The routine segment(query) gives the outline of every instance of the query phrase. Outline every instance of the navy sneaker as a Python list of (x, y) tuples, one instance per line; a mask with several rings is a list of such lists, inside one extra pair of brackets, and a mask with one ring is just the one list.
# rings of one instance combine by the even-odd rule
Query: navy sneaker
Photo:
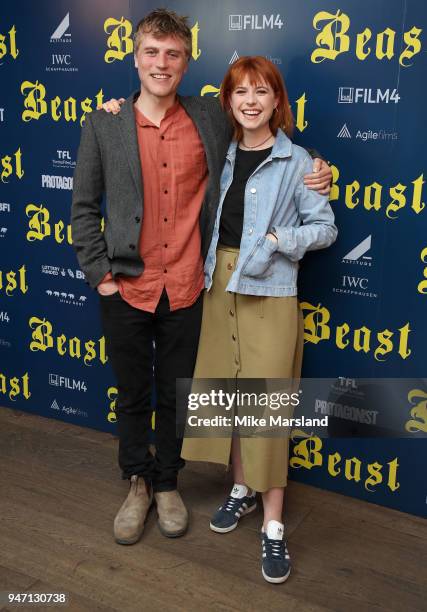
[(283, 538), (284, 529), (284, 525), (274, 520), (270, 520), (267, 525), (267, 531), (262, 533), (262, 573), (265, 580), (271, 583), (282, 583), (289, 577), (291, 569), (290, 557), (286, 546), (286, 542)]
[(248, 496), (248, 489), (245, 485), (235, 484), (232, 489), (231, 493), (224, 504), (220, 506), (213, 516), (210, 523), (211, 530), (220, 533), (226, 533), (231, 531), (236, 528), (240, 518), (256, 509), (256, 501), (255, 492)]

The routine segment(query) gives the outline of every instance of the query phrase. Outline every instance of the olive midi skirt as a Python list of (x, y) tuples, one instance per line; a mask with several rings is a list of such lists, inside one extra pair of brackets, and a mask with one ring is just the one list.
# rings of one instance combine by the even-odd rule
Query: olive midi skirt
[[(245, 295), (227, 292), (226, 287), (237, 263), (239, 252), (236, 248), (219, 246), (217, 250), (217, 261), (211, 290), (204, 295), (202, 326), (194, 378), (253, 378), (300, 379), (303, 341), (303, 320), (296, 296), (286, 297), (269, 297)], [(240, 442), (243, 471), (246, 485), (259, 492), (264, 492), (273, 487), (284, 487), (287, 483), (289, 444), (289, 435), (284, 433), (278, 437), (241, 437)], [(232, 437), (216, 437), (213, 432), (212, 437), (195, 438), (186, 436), (183, 441), (182, 456), (185, 460), (214, 462), (228, 466), (229, 462)]]

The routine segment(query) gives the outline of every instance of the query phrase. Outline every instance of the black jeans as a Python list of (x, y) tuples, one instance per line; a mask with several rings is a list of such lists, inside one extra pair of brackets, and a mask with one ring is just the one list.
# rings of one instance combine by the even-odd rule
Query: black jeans
[[(184, 461), (180, 458), (182, 439), (176, 437), (176, 378), (191, 378), (194, 370), (200, 331), (202, 308), (202, 295), (192, 306), (171, 312), (167, 294), (164, 289), (155, 313), (150, 313), (130, 306), (118, 292), (110, 296), (100, 296), (101, 316), (107, 349), (118, 384), (117, 412), (119, 441), (119, 464), (124, 479), (137, 474), (153, 485), (155, 492), (176, 490), (178, 470), (184, 466)], [(153, 380), (155, 388), (155, 457), (149, 450), (151, 430)]]

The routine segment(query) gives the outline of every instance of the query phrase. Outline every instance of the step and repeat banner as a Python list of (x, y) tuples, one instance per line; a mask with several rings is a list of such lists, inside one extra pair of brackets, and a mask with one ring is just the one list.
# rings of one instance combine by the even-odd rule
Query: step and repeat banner
[[(333, 416), (337, 438), (322, 439), (308, 432), (296, 440), (291, 453), (291, 478), (419, 515), (426, 514), (427, 414), (427, 217), (425, 184), (426, 156), (426, 7), (417, 0), (374, 0), (368, 4), (349, 0), (190, 1), (167, 1), (167, 7), (189, 17), (193, 35), (192, 58), (180, 91), (185, 95), (217, 96), (223, 75), (231, 62), (243, 55), (265, 55), (280, 68), (285, 78), (296, 121), (295, 142), (317, 148), (333, 167), (333, 184), (330, 198), (340, 233), (332, 248), (306, 256), (300, 271), (300, 299), (305, 321), (304, 376), (334, 379), (342, 392), (317, 398), (318, 413)], [(81, 128), (87, 115), (109, 97), (125, 97), (139, 86), (133, 63), (132, 29), (141, 17), (158, 5), (153, 1), (89, 0), (27, 2), (3, 2), (0, 11), (0, 401), (2, 405), (115, 433), (117, 391), (98, 317), (98, 298), (88, 285), (73, 253), (70, 212), (74, 169)], [(386, 401), (377, 406), (373, 395), (364, 410), (353, 409), (360, 379), (390, 379), (383, 386)], [(374, 430), (379, 410), (384, 424), (388, 411), (399, 414), (403, 436), (382, 437)], [(339, 436), (358, 432), (364, 423), (364, 438)]]

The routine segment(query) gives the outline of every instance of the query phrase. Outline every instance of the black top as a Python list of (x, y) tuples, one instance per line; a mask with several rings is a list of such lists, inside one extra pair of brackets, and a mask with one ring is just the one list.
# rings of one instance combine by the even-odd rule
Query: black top
[(246, 184), (249, 178), (254, 171), (271, 153), (272, 147), (261, 150), (249, 151), (243, 150), (238, 147), (236, 151), (236, 156), (233, 180), (227, 192), (223, 205), (220, 222), (219, 237), (219, 242), (224, 245), (239, 248), (241, 240), (243, 228), (244, 210), (244, 197)]

